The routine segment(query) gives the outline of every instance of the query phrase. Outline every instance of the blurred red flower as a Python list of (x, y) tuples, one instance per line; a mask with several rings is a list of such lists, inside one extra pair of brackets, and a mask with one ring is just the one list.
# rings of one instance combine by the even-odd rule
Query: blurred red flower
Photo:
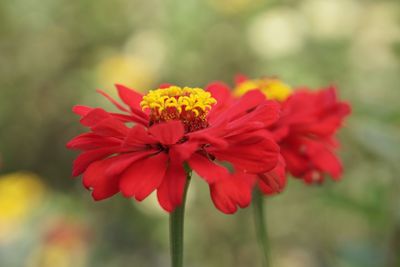
[(264, 129), (278, 120), (279, 106), (271, 101), (266, 101), (264, 95), (257, 91), (250, 92), (237, 99), (232, 99), (228, 108), (221, 109), (226, 91), (205, 91), (199, 88), (180, 87), (165, 85), (160, 89), (150, 91), (146, 96), (121, 85), (117, 85), (119, 95), (124, 104), (121, 104), (100, 90), (122, 113), (110, 113), (102, 109), (83, 106), (74, 106), (74, 112), (81, 116), (81, 124), (89, 128), (89, 132), (77, 136), (67, 144), (68, 148), (83, 151), (74, 162), (73, 176), (83, 175), (83, 184), (93, 190), (92, 195), (95, 200), (105, 199), (119, 192), (128, 197), (133, 197), (140, 202), (156, 189), (159, 203), (166, 211), (171, 212), (182, 203), (186, 181), (185, 163), (209, 184), (212, 199), (217, 208), (225, 213), (234, 213), (238, 207), (245, 207), (251, 202), (251, 192), (255, 179), (255, 174), (268, 172), (277, 165), (279, 148), (271, 136)]
[(282, 103), (282, 115), (280, 119), (272, 128), (276, 141), (280, 143), (281, 153), (285, 160), (287, 166), (287, 170), (295, 177), (302, 178), (306, 183), (322, 182), (326, 173), (336, 180), (342, 175), (342, 165), (338, 156), (334, 153), (340, 144), (336, 139), (336, 132), (342, 125), (344, 118), (350, 114), (351, 110), (349, 104), (339, 101), (334, 87), (329, 87), (316, 91), (311, 91), (307, 88), (300, 89), (293, 93), (287, 100)]
[(349, 104), (338, 100), (335, 87), (322, 88), (320, 91), (312, 91), (307, 88), (299, 88), (293, 92), (290, 87), (278, 79), (274, 78), (265, 78), (254, 80), (249, 80), (246, 76), (237, 76), (235, 92), (238, 95), (256, 90), (261, 91), (272, 100), (276, 100), (281, 106), (281, 118), (268, 129), (273, 133), (274, 138), (280, 146), (281, 154), (283, 158), (273, 172), (264, 177), (260, 177), (260, 181), (269, 181), (270, 186), (266, 187), (260, 182), (260, 187), (266, 194), (274, 192), (270, 190), (274, 183), (282, 187), (284, 183), (285, 168), (289, 172), (295, 177), (303, 179), (306, 183), (322, 182), (327, 173), (335, 180), (339, 179), (342, 173), (342, 166), (340, 161), (335, 152), (339, 144), (336, 138), (336, 132), (342, 125), (344, 118), (350, 114), (351, 109)]

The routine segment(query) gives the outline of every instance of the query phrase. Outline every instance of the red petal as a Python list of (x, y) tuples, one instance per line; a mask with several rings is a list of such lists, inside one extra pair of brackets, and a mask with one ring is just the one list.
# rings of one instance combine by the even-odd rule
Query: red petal
[(271, 170), (276, 167), (278, 161), (279, 151), (279, 147), (270, 139), (265, 139), (260, 142), (256, 142), (250, 143), (250, 141), (239, 144), (235, 144), (223, 150), (217, 150), (212, 152), (214, 156), (216, 156), (218, 160), (226, 161), (232, 163), (237, 169), (254, 174), (267, 172)]
[(73, 107), (72, 111), (76, 114), (82, 116), (84, 116), (88, 114), (93, 108), (91, 107), (81, 105), (77, 105)]
[(175, 160), (178, 161), (183, 162), (189, 159), (192, 155), (194, 153), (198, 150), (199, 146), (197, 142), (183, 142), (185, 143), (173, 145), (169, 147), (169, 152), (170, 158)]
[(86, 126), (91, 127), (95, 126), (95, 125), (103, 120), (108, 119), (106, 118), (111, 118), (111, 115), (102, 109), (100, 108), (94, 108), (84, 116), (80, 119), (81, 124)]
[(237, 173), (216, 183), (210, 185), (210, 191), (212, 199), (215, 205), (218, 209), (224, 213), (229, 214), (235, 213), (237, 211), (237, 207), (245, 208), (250, 204), (251, 200), (251, 194), (253, 186), (255, 179), (255, 175), (248, 175), (241, 173)]
[(66, 147), (70, 149), (89, 150), (105, 147), (116, 146), (121, 144), (121, 141), (113, 138), (103, 137), (96, 134), (89, 132), (91, 133), (84, 133), (80, 135), (77, 136), (67, 143)]
[(114, 118), (110, 117), (108, 118), (103, 120), (95, 125), (95, 126), (91, 127), (92, 131), (97, 134), (103, 136), (115, 137), (120, 138), (124, 138), (127, 134), (129, 130), (129, 128), (125, 126), (125, 124)]
[(278, 163), (278, 165), (271, 171), (267, 173), (259, 175), (259, 182), (258, 184), (261, 190), (264, 194), (270, 195), (274, 194), (279, 193), (283, 190), (286, 184), (286, 177), (285, 164), (283, 159), (284, 158), (280, 156)]
[(85, 187), (93, 189), (92, 195), (95, 200), (101, 200), (110, 197), (115, 194), (119, 191), (119, 176), (107, 176), (105, 171), (114, 160), (114, 158), (110, 158), (103, 160), (97, 161), (91, 164), (85, 172), (83, 178), (83, 183)]
[(148, 120), (136, 115), (136, 114), (131, 113), (130, 115), (127, 115), (115, 113), (110, 113), (113, 117), (118, 119), (123, 122), (135, 122), (140, 124), (144, 126), (147, 126), (149, 122)]
[(279, 119), (281, 111), (280, 106), (277, 102), (273, 101), (265, 101), (265, 103), (259, 105), (255, 110), (244, 115), (240, 118), (234, 121), (230, 124), (230, 127), (245, 125), (249, 122), (252, 121), (262, 122), (264, 126), (265, 127), (269, 126), (276, 122)]
[(85, 152), (81, 153), (75, 160), (73, 164), (73, 176), (77, 176), (84, 172), (88, 167), (89, 165), (95, 161), (97, 161), (106, 157), (114, 153), (118, 150), (119, 146), (115, 147), (109, 147), (92, 150)]
[(221, 149), (224, 148), (228, 147), (228, 143), (223, 136), (217, 136), (220, 135), (216, 132), (214, 132), (212, 127), (186, 134), (189, 137), (189, 141), (198, 142), (196, 143), (203, 144), (208, 144), (212, 146), (213, 147)]
[(211, 93), (212, 97), (214, 97), (217, 101), (217, 103), (213, 105), (213, 106), (208, 115), (208, 121), (211, 123), (218, 118), (221, 113), (228, 109), (230, 105), (232, 105), (233, 101), (234, 101), (230, 88), (225, 84), (221, 82), (215, 82), (208, 85), (206, 90)]
[(120, 189), (125, 197), (135, 197), (137, 201), (141, 201), (157, 188), (159, 187), (162, 181), (166, 171), (167, 167), (168, 158), (167, 154), (163, 153), (159, 153), (158, 155), (153, 156), (137, 161), (130, 166), (122, 175), (120, 182)]
[(184, 127), (181, 121), (168, 121), (168, 122), (156, 124), (149, 128), (149, 133), (155, 137), (161, 143), (165, 145), (171, 145), (176, 143), (183, 137), (184, 131)]
[(229, 107), (224, 113), (220, 115), (218, 121), (221, 120), (225, 120), (230, 121), (236, 118), (240, 115), (246, 114), (248, 111), (255, 108), (260, 104), (265, 101), (265, 97), (263, 93), (262, 93), (258, 90), (252, 90), (247, 93), (240, 98), (239, 98), (237, 102)]
[(168, 88), (172, 86), (173, 86), (173, 84), (167, 83), (162, 83), (164, 84), (160, 84), (158, 88), (163, 89)]
[(286, 163), (287, 168), (290, 173), (294, 176), (298, 178), (302, 178), (301, 177), (307, 170), (310, 164), (306, 156), (300, 154), (294, 151), (289, 147), (288, 148), (282, 147), (281, 152), (282, 155)]
[(132, 109), (141, 110), (140, 103), (142, 101), (143, 95), (123, 85), (117, 84), (115, 85), (118, 91), (119, 96), (125, 104), (126, 104)]
[(165, 211), (171, 212), (177, 207), (181, 205), (182, 203), (186, 181), (186, 174), (182, 164), (174, 163), (169, 166), (164, 178), (160, 186), (157, 190), (157, 197), (160, 204)]
[(119, 109), (122, 111), (127, 112), (128, 112), (130, 111), (123, 106), (117, 101), (110, 96), (106, 93), (103, 91), (99, 89), (96, 91), (105, 97)]
[[(126, 121), (128, 117), (130, 122), (131, 121), (142, 124), (143, 125), (147, 125), (148, 123), (148, 117), (144, 112), (139, 109), (140, 107), (139, 105), (140, 101), (136, 103), (137, 108), (134, 108), (130, 105), (132, 101), (133, 100), (128, 101), (130, 96), (130, 95), (129, 91), (133, 92), (133, 96), (134, 95), (138, 94), (131, 90), (126, 88), (121, 85), (116, 85), (117, 87), (120, 98), (122, 99), (124, 103), (129, 105), (131, 109), (128, 109), (122, 105), (117, 101), (104, 92), (100, 90), (96, 90), (104, 96), (117, 107), (121, 111), (130, 113), (130, 116), (119, 114), (112, 113), (113, 116), (122, 120), (122, 121)], [(125, 102), (127, 101), (129, 102), (130, 103)], [(141, 94), (140, 97), (142, 97)]]
[(156, 139), (152, 136), (149, 133), (144, 127), (140, 125), (136, 125), (130, 129), (124, 141), (123, 147), (126, 148), (144, 148), (149, 144), (153, 144), (157, 143)]
[(239, 84), (244, 82), (248, 80), (248, 77), (245, 75), (241, 74), (237, 74), (234, 79), (236, 84)]
[(207, 86), (206, 90), (211, 93), (212, 97), (216, 99), (217, 101), (216, 105), (222, 104), (223, 103), (227, 100), (231, 99), (232, 97), (231, 91), (228, 85), (225, 84), (221, 82), (214, 82), (207, 85)]
[(204, 156), (194, 153), (188, 162), (191, 168), (192, 169), (201, 177), (205, 179), (208, 183), (215, 183), (215, 182), (225, 178), (230, 175), (229, 174), (228, 170), (224, 167), (218, 165), (214, 163)]
[(312, 161), (318, 169), (330, 175), (335, 179), (339, 179), (342, 173), (342, 168), (341, 164), (339, 160), (333, 152), (322, 143), (319, 143), (315, 141), (308, 141), (306, 145), (307, 147), (306, 152)]
[(114, 157), (118, 159), (114, 163), (110, 164), (110, 165), (106, 172), (109, 176), (119, 175), (120, 174), (127, 169), (130, 165), (136, 161), (140, 160), (157, 152), (156, 150), (147, 150), (143, 151), (139, 151), (126, 154), (124, 154)]

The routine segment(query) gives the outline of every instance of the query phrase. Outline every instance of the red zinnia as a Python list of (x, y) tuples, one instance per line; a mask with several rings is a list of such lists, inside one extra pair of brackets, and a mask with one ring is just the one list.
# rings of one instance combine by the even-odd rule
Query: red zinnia
[[(256, 91), (247, 93), (243, 97), (231, 102), (229, 108), (220, 109), (225, 96), (223, 91), (214, 90), (205, 91), (199, 88), (183, 88), (172, 86), (151, 91), (145, 96), (123, 86), (117, 85), (119, 95), (125, 105), (121, 104), (102, 92), (124, 114), (107, 112), (102, 109), (79, 106), (74, 107), (74, 112), (82, 116), (80, 123), (89, 128), (90, 132), (79, 135), (68, 143), (67, 148), (83, 150), (74, 163), (73, 176), (83, 174), (83, 182), (86, 187), (92, 189), (94, 199), (100, 200), (121, 192), (127, 197), (133, 197), (140, 202), (156, 189), (160, 205), (169, 212), (181, 204), (186, 182), (185, 163), (209, 184), (212, 199), (218, 209), (226, 213), (234, 213), (238, 207), (246, 207), (251, 199), (251, 191), (255, 174), (268, 172), (277, 165), (279, 148), (270, 136), (264, 129), (278, 119), (279, 106), (270, 101), (266, 101), (263, 95)], [(224, 162), (230, 164), (232, 168), (225, 167)]]
[(311, 91), (306, 88), (298, 90), (282, 104), (282, 117), (273, 127), (276, 139), (280, 144), (282, 156), (284, 157), (288, 170), (293, 176), (301, 178), (307, 183), (322, 182), (326, 173), (336, 180), (339, 179), (342, 173), (342, 165), (335, 152), (340, 143), (336, 140), (336, 132), (340, 128), (345, 117), (350, 114), (350, 107), (347, 103), (338, 101), (335, 87), (329, 87), (315, 92)]
[(275, 140), (279, 143), (281, 149), (281, 153), (285, 161), (287, 170), (294, 176), (303, 179), (306, 183), (322, 182), (326, 173), (336, 180), (342, 175), (342, 166), (339, 159), (334, 153), (339, 144), (335, 136), (337, 131), (341, 126), (344, 118), (350, 113), (350, 107), (347, 103), (338, 101), (335, 87), (325, 88), (319, 91), (312, 91), (307, 88), (301, 88), (292, 93), (291, 88), (279, 80), (274, 78), (267, 78), (256, 80), (247, 80), (245, 76), (240, 76), (237, 80), (237, 85), (235, 91), (236, 94), (242, 94), (256, 89), (261, 91), (271, 99), (276, 100), (281, 103), (281, 107), (282, 113), (280, 119), (269, 129), (273, 132)]

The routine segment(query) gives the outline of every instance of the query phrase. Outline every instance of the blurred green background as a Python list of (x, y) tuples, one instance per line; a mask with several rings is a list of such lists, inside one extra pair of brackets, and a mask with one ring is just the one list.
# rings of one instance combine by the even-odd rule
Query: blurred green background
[[(333, 83), (339, 86), (341, 97), (352, 103), (353, 112), (339, 136), (342, 142), (341, 154), (345, 167), (344, 179), (336, 183), (329, 180), (322, 186), (308, 187), (298, 180), (290, 179), (286, 190), (280, 195), (267, 199), (267, 218), (272, 247), (273, 267), (365, 267), (400, 266), (400, 166), (400, 2), (368, 0), (285, 0), (281, 1), (241, 0), (146, 0), (79, 0), (8, 0), (0, 2), (0, 152), (1, 156), (0, 181), (0, 267), (58, 267), (169, 266), (168, 233), (168, 217), (152, 197), (142, 203), (136, 203), (118, 196), (96, 204), (78, 180), (70, 179), (71, 165), (76, 153), (66, 150), (65, 143), (83, 130), (70, 108), (77, 103), (112, 108), (94, 89), (101, 88), (113, 95), (113, 83), (122, 83), (142, 91), (154, 88), (165, 82), (191, 86), (203, 86), (214, 79), (231, 83), (235, 73), (244, 73), (251, 76), (276, 75), (293, 86), (306, 85), (317, 88)], [(210, 200), (207, 186), (198, 179), (193, 179), (189, 194), (186, 224), (186, 266), (260, 266), (251, 209), (242, 210), (233, 216), (224, 215), (215, 209)]]

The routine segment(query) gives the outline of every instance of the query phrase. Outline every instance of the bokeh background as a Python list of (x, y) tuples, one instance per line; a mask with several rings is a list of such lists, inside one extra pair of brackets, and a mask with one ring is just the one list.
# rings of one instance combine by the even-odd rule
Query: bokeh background
[[(340, 152), (345, 166), (345, 174), (340, 182), (327, 181), (323, 186), (308, 187), (298, 180), (290, 179), (287, 189), (280, 195), (267, 199), (267, 218), (272, 247), (273, 267), (365, 267), (400, 266), (400, 126), (400, 1), (378, 0), (184, 0), (79, 0), (8, 0), (0, 2), (0, 259), (0, 266), (6, 267), (169, 266), (168, 217), (151, 198), (139, 204), (119, 196), (95, 204), (79, 179), (71, 179), (71, 163), (76, 154), (66, 150), (65, 143), (82, 130), (70, 109), (76, 103), (113, 108), (94, 91), (98, 87), (113, 95), (113, 83), (122, 83), (145, 92), (164, 82), (192, 86), (205, 86), (209, 81), (222, 80), (231, 84), (235, 73), (243, 73), (253, 77), (274, 74), (294, 86), (307, 85), (316, 89), (333, 83), (338, 85), (341, 97), (352, 103), (353, 112), (340, 134), (342, 145)], [(189, 193), (186, 221), (186, 266), (259, 266), (251, 209), (242, 210), (233, 216), (222, 215), (212, 206), (206, 184), (194, 178)]]

